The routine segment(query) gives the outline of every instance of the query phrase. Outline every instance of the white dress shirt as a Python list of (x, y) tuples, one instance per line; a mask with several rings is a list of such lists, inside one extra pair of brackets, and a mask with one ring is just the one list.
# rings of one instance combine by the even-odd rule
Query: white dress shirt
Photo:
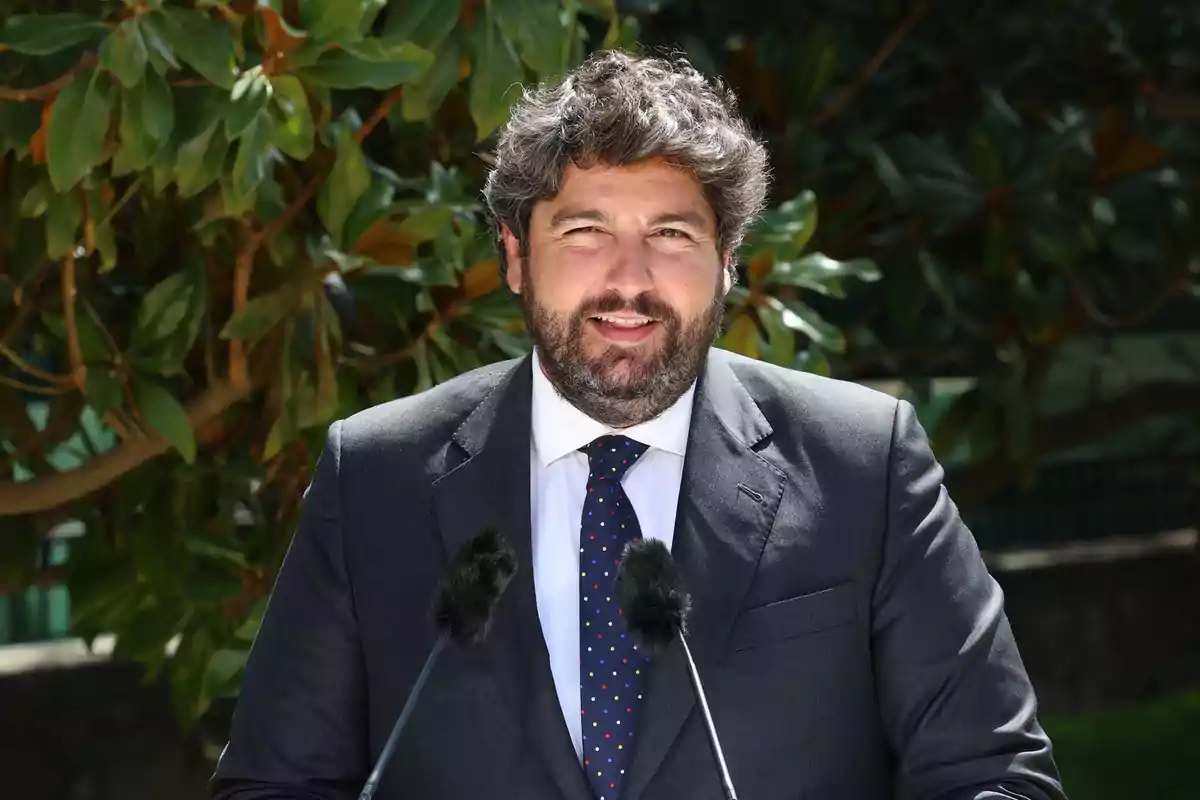
[(531, 465), (531, 517), (533, 572), (538, 611), (560, 705), (578, 757), (582, 760), (582, 735), (579, 660), (579, 537), (589, 469), (588, 456), (577, 450), (601, 435), (618, 433), (650, 447), (628, 471), (621, 483), (634, 509), (644, 538), (660, 540), (671, 549), (695, 387), (695, 381), (677, 402), (653, 420), (617, 431), (587, 416), (560, 395), (542, 371), (536, 349), (533, 354)]

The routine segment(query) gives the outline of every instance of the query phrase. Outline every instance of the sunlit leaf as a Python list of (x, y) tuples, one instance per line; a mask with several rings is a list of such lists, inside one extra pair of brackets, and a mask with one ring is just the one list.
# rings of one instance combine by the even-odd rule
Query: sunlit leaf
[(0, 30), (0, 44), (18, 53), (34, 56), (45, 56), (88, 41), (99, 36), (107, 28), (94, 14), (72, 13), (53, 14), (30, 14), (8, 16)]
[(196, 454), (196, 446), (195, 437), (185, 409), (166, 387), (150, 379), (135, 375), (131, 381), (136, 406), (149, 425), (169, 442), (183, 457), (188, 464), (194, 462)]
[(46, 153), (48, 169), (51, 181), (57, 191), (63, 193), (77, 184), (100, 160), (112, 108), (110, 88), (106, 77), (95, 70), (86, 70), (79, 73), (57, 97), (51, 109), (46, 137)]

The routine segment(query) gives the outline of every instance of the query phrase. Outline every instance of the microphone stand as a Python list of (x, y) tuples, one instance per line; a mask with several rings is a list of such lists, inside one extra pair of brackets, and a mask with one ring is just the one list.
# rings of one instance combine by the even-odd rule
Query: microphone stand
[(710, 745), (717, 764), (726, 800), (738, 800), (732, 782), (724, 757), (699, 674), (685, 636), (681, 632), (679, 638), (684, 650), (687, 660), (691, 681), (707, 728)]
[(357, 800), (371, 800), (376, 790), (384, 769), (388, 762), (400, 738), (400, 734), (407, 723), (434, 665), (444, 649), (449, 637), (446, 632), (442, 632), (435, 641), (420, 674), (410, 692), (406, 703), (400, 715), (397, 719), (381, 753)]

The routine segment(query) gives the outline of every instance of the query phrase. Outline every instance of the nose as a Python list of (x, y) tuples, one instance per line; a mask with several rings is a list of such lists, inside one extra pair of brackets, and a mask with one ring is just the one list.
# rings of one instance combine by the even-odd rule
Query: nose
[(606, 289), (615, 290), (625, 297), (631, 299), (653, 288), (654, 284), (651, 263), (652, 255), (641, 237), (624, 237), (617, 242), (616, 256), (606, 275)]

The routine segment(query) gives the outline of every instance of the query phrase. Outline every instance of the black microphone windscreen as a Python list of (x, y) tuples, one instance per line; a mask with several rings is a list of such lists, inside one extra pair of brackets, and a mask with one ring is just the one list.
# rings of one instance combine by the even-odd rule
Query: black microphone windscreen
[(676, 637), (686, 633), (686, 622), (690, 607), (690, 596), (683, 587), (681, 574), (667, 547), (659, 540), (639, 538), (631, 541), (626, 545), (617, 571), (616, 592), (628, 628), (653, 655), (662, 653)]
[(486, 638), (495, 606), (517, 569), (517, 561), (514, 551), (503, 535), (489, 528), (465, 544), (438, 585), (433, 604), (433, 618), (436, 626), (456, 643), (462, 646), (476, 645)]

